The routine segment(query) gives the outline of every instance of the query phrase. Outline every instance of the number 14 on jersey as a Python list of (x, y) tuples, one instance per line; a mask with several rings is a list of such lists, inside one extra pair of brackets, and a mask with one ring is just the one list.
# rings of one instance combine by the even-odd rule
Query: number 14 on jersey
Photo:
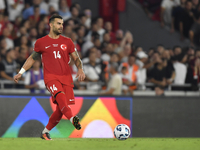
[(55, 58), (56, 60), (57, 58), (61, 59), (61, 55), (60, 54), (58, 50), (56, 54), (56, 51), (53, 51)]

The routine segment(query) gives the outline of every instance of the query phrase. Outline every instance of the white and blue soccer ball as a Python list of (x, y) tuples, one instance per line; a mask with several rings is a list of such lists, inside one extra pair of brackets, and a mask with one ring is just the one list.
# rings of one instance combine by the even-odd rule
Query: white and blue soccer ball
[(119, 140), (126, 140), (128, 137), (129, 139), (129, 137), (131, 133), (130, 129), (127, 125), (123, 124), (120, 124), (116, 126), (114, 130), (114, 136)]

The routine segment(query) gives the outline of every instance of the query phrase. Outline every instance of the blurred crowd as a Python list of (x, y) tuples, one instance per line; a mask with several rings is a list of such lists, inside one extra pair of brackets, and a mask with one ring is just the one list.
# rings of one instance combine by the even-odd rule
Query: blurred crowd
[[(155, 90), (156, 95), (163, 95), (168, 85), (174, 83), (180, 85), (188, 83), (193, 85), (186, 88), (179, 87), (173, 90), (198, 90), (198, 85), (200, 77), (200, 49), (193, 46), (183, 48), (179, 46), (171, 48), (165, 47), (161, 44), (154, 48), (145, 51), (139, 46), (135, 46), (133, 36), (129, 31), (125, 32), (120, 29), (113, 31), (111, 21), (104, 22), (103, 17), (93, 17), (90, 9), (86, 9), (82, 10), (81, 6), (77, 3), (73, 4), (69, 7), (66, 0), (0, 0), (0, 80), (8, 80), (13, 81), (13, 77), (19, 70), (27, 58), (32, 52), (36, 40), (48, 34), (49, 30), (48, 20), (51, 15), (57, 13), (63, 17), (64, 23), (63, 36), (71, 38), (75, 45), (84, 65), (84, 69), (86, 76), (84, 83), (79, 83), (75, 77), (77, 72), (76, 68), (73, 61), (70, 62), (70, 68), (74, 81), (75, 89), (84, 90), (93, 90), (100, 91), (100, 94), (133, 94), (135, 90), (144, 90), (151, 89)], [(33, 93), (44, 93), (45, 86), (43, 80), (43, 74), (41, 66), (41, 60), (37, 60), (31, 69), (23, 75), (24, 85), (5, 84), (5, 88), (27, 88)], [(186, 6), (194, 3), (187, 1), (186, 3), (182, 0), (177, 7), (177, 12), (182, 11), (189, 13)], [(154, 83), (155, 86), (148, 87), (145, 83)], [(171, 24), (162, 19), (161, 24)], [(192, 21), (198, 25), (198, 19)], [(172, 0), (163, 0), (162, 4), (166, 1)], [(183, 35), (187, 37), (184, 30)], [(193, 17), (197, 16), (193, 12)], [(192, 5), (191, 12), (194, 6)], [(164, 11), (169, 10), (164, 8)], [(176, 22), (174, 17), (174, 23)], [(182, 23), (184, 29), (184, 23)], [(176, 0), (171, 2), (176, 2)]]
[(161, 26), (163, 27), (167, 27), (169, 28), (171, 33), (175, 32), (176, 31), (180, 33), (180, 39), (182, 40), (189, 39), (190, 43), (191, 46), (200, 47), (200, 4), (199, 0), (138, 0), (142, 5), (145, 11), (149, 17), (153, 20), (161, 21), (160, 22)]

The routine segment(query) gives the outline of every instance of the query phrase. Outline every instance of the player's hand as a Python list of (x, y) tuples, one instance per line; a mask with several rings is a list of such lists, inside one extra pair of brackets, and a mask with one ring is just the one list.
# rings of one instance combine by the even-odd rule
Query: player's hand
[(85, 74), (83, 70), (84, 69), (78, 69), (78, 71), (76, 77), (77, 79), (78, 77), (78, 81), (83, 81), (85, 78)]
[(20, 78), (21, 78), (22, 74), (19, 74), (18, 72), (18, 74), (14, 76), (14, 80), (17, 84)]

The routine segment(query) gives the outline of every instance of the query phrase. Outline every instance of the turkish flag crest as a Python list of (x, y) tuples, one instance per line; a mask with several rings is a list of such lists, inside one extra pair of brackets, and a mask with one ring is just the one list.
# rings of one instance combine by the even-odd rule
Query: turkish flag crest
[(68, 48), (67, 47), (65, 44), (60, 44), (62, 45), (60, 46), (63, 51), (64, 51)]

